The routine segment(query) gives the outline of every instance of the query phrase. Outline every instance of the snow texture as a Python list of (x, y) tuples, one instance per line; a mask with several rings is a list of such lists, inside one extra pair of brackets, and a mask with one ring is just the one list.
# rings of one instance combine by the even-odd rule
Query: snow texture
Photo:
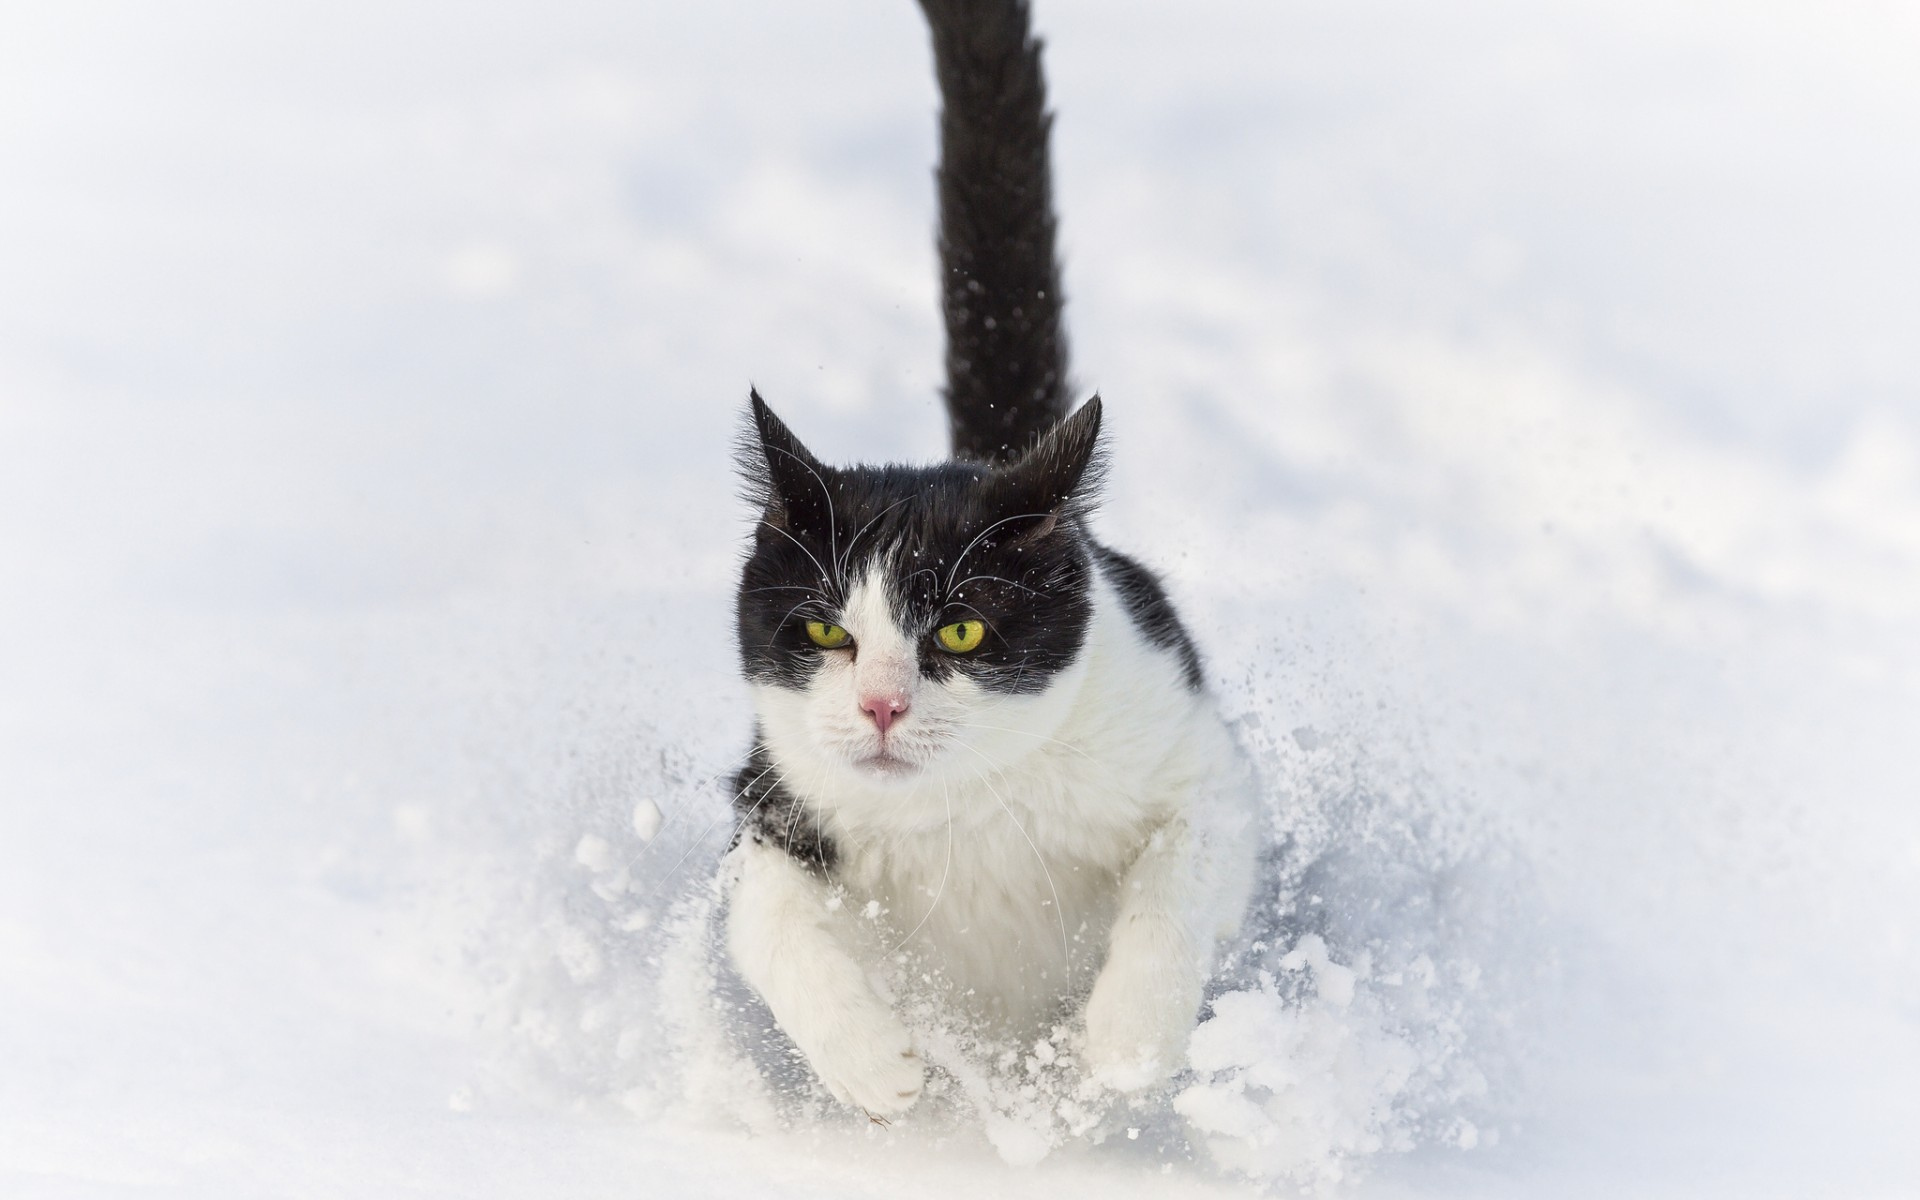
[(1183, 1073), (1138, 1100), (1085, 1085), (1071, 1023), (1032, 1045), (1001, 1045), (918, 1001), (911, 959), (880, 967), (933, 1069), (921, 1107), (886, 1129), (830, 1105), (717, 953), (715, 873), (749, 712), (730, 648), (731, 579), (746, 522), (727, 457), (750, 379), (830, 459), (934, 458), (941, 448), (932, 220), (933, 80), (914, 5), (248, 5), (210, 0), (163, 6), (16, 0), (0, 26), (0, 1196), (502, 1196), (1909, 1196), (1920, 1192), (1920, 553), (1920, 168), (1920, 21), (1900, 5), (1556, 3), (1045, 3), (1075, 369), (1107, 398), (1114, 480), (1099, 532), (1164, 570), (1261, 780), (1270, 839), (1253, 920), (1214, 982)]

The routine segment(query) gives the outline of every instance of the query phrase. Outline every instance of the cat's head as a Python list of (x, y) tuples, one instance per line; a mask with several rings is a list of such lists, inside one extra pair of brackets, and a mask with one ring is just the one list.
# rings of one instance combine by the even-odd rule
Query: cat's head
[(1075, 690), (1092, 607), (1093, 568), (1083, 520), (1098, 491), (1100, 403), (1097, 395), (1010, 465), (953, 464), (832, 468), (811, 454), (755, 393), (751, 398), (753, 424), (740, 453), (752, 500), (760, 511), (736, 606), (744, 675), (753, 686), (763, 735), (783, 764), (821, 773), (814, 786), (850, 781), (907, 784), (997, 771), (1049, 740)]

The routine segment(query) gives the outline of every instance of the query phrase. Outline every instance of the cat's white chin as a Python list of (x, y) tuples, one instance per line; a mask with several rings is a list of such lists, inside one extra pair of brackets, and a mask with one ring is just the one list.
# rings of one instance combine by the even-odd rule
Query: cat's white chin
[(879, 778), (896, 779), (918, 774), (922, 768), (917, 764), (884, 751), (855, 761), (855, 767), (863, 773)]

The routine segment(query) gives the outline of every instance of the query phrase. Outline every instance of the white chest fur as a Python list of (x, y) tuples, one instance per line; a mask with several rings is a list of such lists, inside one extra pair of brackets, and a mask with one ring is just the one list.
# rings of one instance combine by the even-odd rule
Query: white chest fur
[[(926, 972), (957, 1008), (1024, 1035), (1065, 1017), (1071, 999), (1084, 993), (1103, 963), (1129, 869), (1151, 840), (1173, 827), (1197, 842), (1202, 868), (1179, 898), (1195, 941), (1210, 947), (1214, 935), (1236, 924), (1246, 887), (1243, 857), (1229, 852), (1247, 812), (1244, 769), (1208, 697), (1186, 688), (1177, 656), (1141, 638), (1110, 586), (1099, 584), (1085, 647), (1077, 662), (1038, 697), (961, 696), (953, 725), (960, 747), (911, 782), (875, 781), (821, 749), (822, 734), (803, 699), (768, 687), (757, 698), (773, 759), (838, 850), (833, 880), (848, 893), (834, 910), (850, 948), (869, 961), (898, 948), (918, 954)], [(883, 920), (865, 919), (875, 901)]]

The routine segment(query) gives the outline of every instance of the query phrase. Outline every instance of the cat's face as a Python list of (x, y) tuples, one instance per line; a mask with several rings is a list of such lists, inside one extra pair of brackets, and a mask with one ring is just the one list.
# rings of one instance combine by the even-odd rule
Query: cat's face
[(801, 762), (833, 779), (902, 784), (995, 772), (1046, 741), (1065, 711), (1091, 612), (1092, 562), (1079, 520), (1092, 490), (1099, 415), (1097, 398), (1064, 422), (1020, 461), (998, 470), (964, 463), (927, 467), (831, 468), (816, 460), (754, 395), (755, 438), (741, 457), (762, 510), (736, 603), (743, 668), (755, 690), (763, 734), (790, 767)]

